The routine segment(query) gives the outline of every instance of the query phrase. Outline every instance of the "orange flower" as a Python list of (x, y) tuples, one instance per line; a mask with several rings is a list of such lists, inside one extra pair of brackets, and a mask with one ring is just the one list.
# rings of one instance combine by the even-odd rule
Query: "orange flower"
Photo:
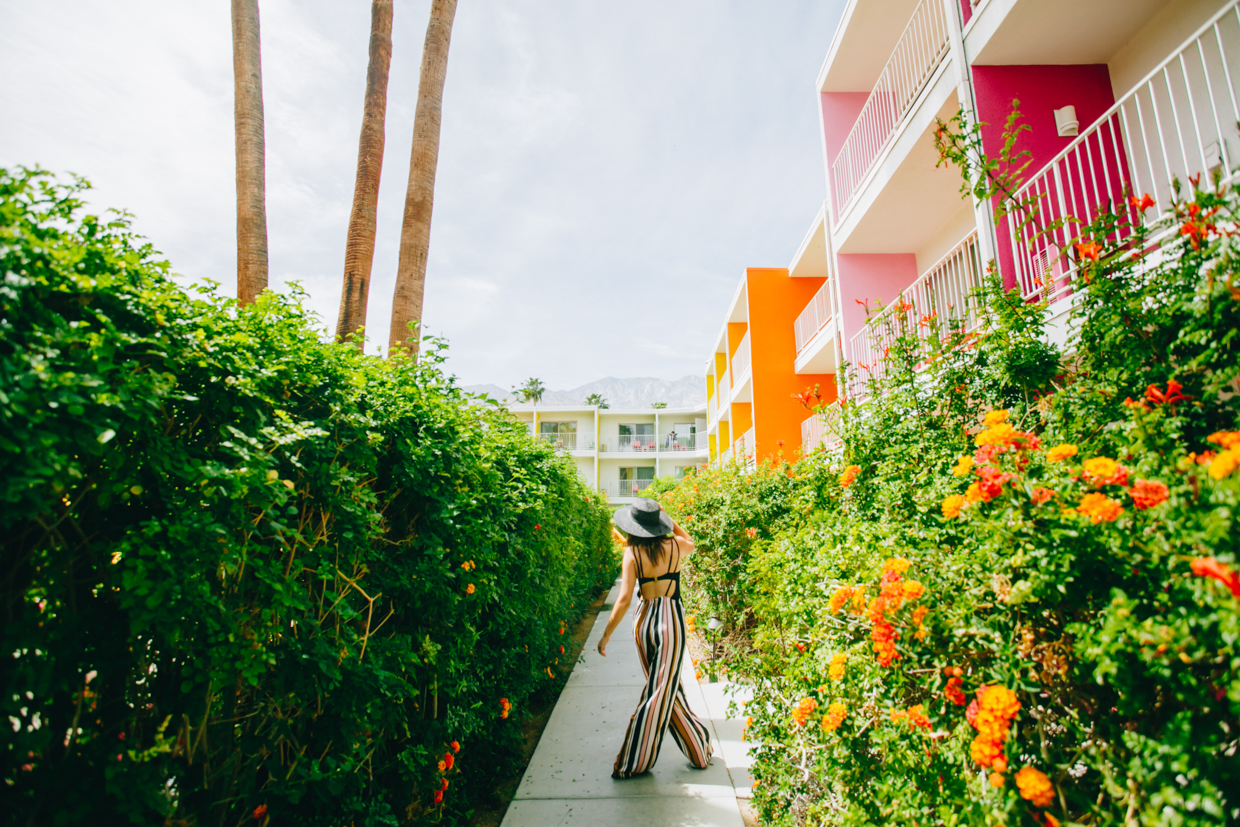
[(929, 608), (925, 606), (919, 606), (912, 612), (912, 619), (914, 623), (920, 625), (929, 611)]
[(1134, 196), (1130, 199), (1133, 205), (1139, 212), (1143, 212), (1156, 204), (1154, 200), (1147, 192), (1139, 199)]
[(829, 733), (838, 729), (846, 715), (847, 707), (841, 701), (834, 701), (829, 706), (822, 720), (822, 727), (824, 731)]
[(446, 763), (443, 759), (437, 762), (437, 766), (438, 772), (442, 773), (446, 771), (447, 767), (446, 768)]
[(1009, 415), (1009, 411), (1005, 409), (991, 410), (984, 416), (983, 423), (983, 427), (988, 428), (998, 425), (1007, 421)]
[(915, 728), (929, 729), (931, 725), (930, 719), (926, 715), (922, 704), (918, 704), (911, 707), (907, 710), (907, 718), (909, 725)]
[(993, 767), (996, 761), (1004, 758), (1004, 746), (1010, 724), (1021, 708), (1021, 704), (1012, 691), (1002, 686), (985, 686), (978, 690), (976, 714), (971, 721), (978, 731), (970, 750), (972, 759), (983, 768)]
[(1100, 493), (1094, 492), (1083, 496), (1075, 511), (1090, 517), (1092, 523), (1096, 524), (1102, 522), (1113, 522), (1124, 512), (1119, 503)]
[(509, 715), (511, 708), (511, 704), (507, 698), (500, 698), (500, 705), (501, 711), (500, 715), (501, 719), (506, 719)]
[(1218, 445), (1224, 449), (1229, 449), (1240, 448), (1240, 431), (1218, 431), (1207, 437), (1207, 441)]
[(958, 494), (953, 494), (946, 497), (943, 501), (941, 507), (941, 511), (944, 517), (950, 519), (958, 518), (966, 501), (964, 497)]
[(899, 658), (895, 643), (897, 637), (893, 626), (886, 620), (886, 600), (882, 597), (871, 600), (868, 609), (869, 616), (872, 623), (871, 636), (874, 650), (880, 665), (886, 667)]
[(964, 496), (967, 502), (974, 503), (983, 501), (983, 497), (979, 483), (975, 482), (970, 484)]
[(455, 761), (455, 756), (450, 752), (444, 754), (443, 762), (446, 766), (447, 771), (453, 768)]
[(1240, 448), (1233, 448), (1219, 452), (1210, 462), (1208, 472), (1213, 479), (1220, 481), (1228, 476), (1240, 466)]
[(1106, 480), (1113, 479), (1119, 475), (1121, 467), (1115, 460), (1105, 457), (1095, 457), (1084, 461), (1083, 470), (1085, 476), (1095, 483), (1106, 484)]
[(433, 796), (433, 801), (436, 805), (442, 802), (443, 796), (443, 791), (436, 791)]
[(460, 749), (460, 743), (454, 740), (449, 744), (454, 753), (459, 753)]
[(838, 681), (842, 679), (845, 673), (845, 667), (847, 656), (842, 653), (837, 653), (832, 658), (829, 665), (828, 672), (829, 678), (834, 681)]
[(1007, 445), (1016, 441), (1019, 434), (1011, 425), (1005, 422), (1001, 422), (978, 433), (974, 438), (975, 445), (980, 446), (994, 445), (998, 446)]
[(1143, 510), (1156, 506), (1169, 498), (1169, 492), (1167, 486), (1161, 482), (1150, 480), (1137, 480), (1130, 490), (1134, 506), (1138, 509)]
[(918, 599), (924, 592), (924, 586), (918, 581), (910, 580), (901, 584), (902, 593), (904, 600), (909, 601)]
[(962, 679), (958, 677), (953, 677), (948, 680), (944, 690), (945, 697), (954, 704), (960, 706), (964, 706), (967, 701), (962, 689)]
[(839, 586), (832, 595), (829, 602), (829, 611), (832, 613), (839, 611), (849, 599), (853, 597), (854, 593), (854, 589), (850, 586)]
[(1003, 787), (1006, 781), (1005, 775), (997, 772), (994, 772), (990, 774), (988, 779), (991, 786), (996, 789)]
[(1044, 813), (1045, 819), (1046, 819), (1047, 827), (1060, 827), (1060, 822), (1050, 813)]
[(838, 477), (841, 487), (846, 488), (850, 487), (862, 469), (857, 465), (849, 465)]
[(466, 587), (465, 591), (467, 595), (472, 595), (476, 590), (474, 584), (470, 583)]
[(1039, 770), (1031, 766), (1024, 766), (1016, 773), (1015, 780), (1021, 796), (1038, 807), (1044, 808), (1050, 806), (1054, 800), (1054, 789), (1048, 777)]
[(1071, 444), (1060, 444), (1048, 450), (1046, 459), (1050, 462), (1058, 462), (1076, 455), (1078, 452), (1078, 446)]
[(1233, 571), (1225, 564), (1221, 563), (1214, 557), (1201, 557), (1193, 559), (1190, 563), (1190, 567), (1194, 575), (1210, 577), (1216, 579), (1228, 587), (1235, 597), (1240, 598), (1240, 573)]
[(1182, 385), (1175, 380), (1168, 380), (1165, 393), (1159, 390), (1158, 386), (1154, 384), (1148, 385), (1144, 395), (1147, 401), (1154, 404), (1161, 404), (1174, 405), (1183, 401), (1187, 401), (1192, 398), (1181, 393)]
[(971, 469), (974, 463), (973, 457), (966, 455), (960, 457), (952, 470), (953, 476), (966, 476)]
[(1056, 495), (1052, 490), (1042, 487), (1036, 487), (1032, 494), (1032, 501), (1036, 504), (1041, 505), (1051, 500)]
[(1102, 248), (1098, 243), (1090, 241), (1082, 244), (1075, 245), (1077, 251), (1080, 258), (1093, 261), (1097, 261)]
[(265, 803), (257, 806), (253, 812), (253, 818), (256, 820), (262, 820), (267, 817), (268, 809), (267, 805)]
[(757, 534), (757, 529), (752, 527), (746, 529), (746, 534), (748, 538), (752, 539), (756, 538)]
[(902, 575), (907, 571), (911, 564), (907, 559), (898, 557), (887, 559), (884, 563), (883, 569), (885, 573), (891, 573), (897, 575)]
[(449, 786), (449, 780), (446, 778), (442, 778), (441, 784), (440, 791), (445, 791)]
[(807, 697), (802, 699), (794, 709), (792, 715), (793, 720), (800, 726), (804, 726), (810, 715), (814, 712), (818, 705), (815, 699)]

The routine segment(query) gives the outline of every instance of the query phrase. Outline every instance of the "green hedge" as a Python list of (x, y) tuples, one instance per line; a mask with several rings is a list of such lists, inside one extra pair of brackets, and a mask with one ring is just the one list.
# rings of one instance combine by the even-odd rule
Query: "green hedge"
[(616, 574), (606, 501), (580, 482), (572, 461), (539, 444), (506, 412), (457, 388), (433, 345), (417, 364), (364, 357), (353, 346), (328, 344), (295, 295), (267, 294), (247, 309), (206, 290), (194, 298), (172, 280), (166, 263), (130, 233), (124, 215), (107, 220), (81, 215), (80, 182), (65, 185), (43, 173), (0, 170), (0, 527), (3, 538), (3, 719), (0, 809), (23, 823), (293, 824), (356, 825), (459, 821), (518, 756), (520, 711), (532, 694), (560, 679), (565, 628)]
[[(1133, 217), (1129, 210), (1080, 229), (1083, 248), (1069, 336), (1063, 352), (1046, 343), (1043, 306), (1003, 291), (992, 273), (984, 295), (986, 325), (974, 336), (940, 322), (888, 315), (892, 350), (867, 399), (845, 405), (843, 453), (810, 455), (792, 467), (745, 474), (736, 468), (714, 469), (659, 494), (671, 514), (691, 526), (733, 526), (730, 537), (704, 531), (703, 561), (711, 567), (722, 554), (741, 575), (730, 591), (747, 599), (724, 650), (756, 695), (745, 711), (757, 747), (755, 800), (766, 824), (785, 825), (1219, 825), (1240, 823), (1240, 267), (1231, 230), (1240, 222), (1240, 196), (1228, 187), (1187, 188), (1173, 215), (1157, 227), (1175, 242), (1156, 248), (1142, 229), (1120, 244), (1115, 230)], [(724, 607), (729, 595), (706, 583), (702, 598)], [(793, 490), (772, 499), (773, 475), (787, 477)]]

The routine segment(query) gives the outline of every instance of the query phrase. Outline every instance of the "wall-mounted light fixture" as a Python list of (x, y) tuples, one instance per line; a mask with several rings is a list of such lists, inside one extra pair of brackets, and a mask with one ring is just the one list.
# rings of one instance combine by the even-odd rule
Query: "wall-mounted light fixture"
[(1063, 137), (1073, 137), (1078, 135), (1079, 124), (1074, 106), (1070, 105), (1053, 111), (1058, 136)]

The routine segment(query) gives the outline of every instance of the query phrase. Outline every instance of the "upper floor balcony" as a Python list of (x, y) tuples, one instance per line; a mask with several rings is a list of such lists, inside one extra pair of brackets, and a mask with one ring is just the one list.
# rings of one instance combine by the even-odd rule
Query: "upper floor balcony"
[(601, 451), (626, 454), (637, 453), (644, 454), (661, 453), (680, 453), (702, 451), (706, 451), (706, 441), (696, 433), (682, 434), (669, 432), (661, 435), (649, 434), (623, 435), (601, 438)]
[(548, 443), (558, 449), (572, 452), (579, 451), (593, 451), (595, 447), (595, 441), (593, 435), (573, 433), (549, 433), (542, 432), (533, 434), (538, 441)]

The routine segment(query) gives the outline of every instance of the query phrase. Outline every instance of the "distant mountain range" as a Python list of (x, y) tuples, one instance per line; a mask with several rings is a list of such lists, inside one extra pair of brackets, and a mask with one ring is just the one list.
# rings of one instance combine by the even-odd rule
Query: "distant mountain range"
[[(656, 402), (665, 402), (669, 408), (697, 407), (705, 404), (705, 378), (690, 375), (671, 381), (645, 377), (624, 379), (608, 377), (571, 389), (562, 391), (546, 390), (540, 404), (549, 406), (564, 405), (582, 405), (590, 394), (601, 394), (611, 408), (647, 408)], [(511, 404), (519, 402), (512, 389), (505, 389), (493, 384), (462, 386), (465, 391), (487, 394), (498, 400)]]

